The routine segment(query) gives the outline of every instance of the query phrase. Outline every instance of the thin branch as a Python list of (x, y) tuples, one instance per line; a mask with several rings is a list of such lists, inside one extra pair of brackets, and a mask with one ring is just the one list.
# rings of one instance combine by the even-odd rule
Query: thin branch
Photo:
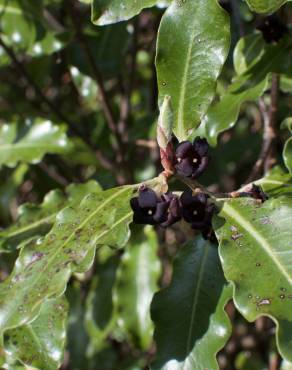
[[(23, 65), (18, 59), (14, 52), (0, 37), (0, 44), (10, 58), (14, 65), (20, 76), (25, 78), (28, 86), (32, 87), (36, 94), (39, 98), (62, 122), (67, 123), (73, 133), (74, 132), (77, 136), (80, 136), (86, 143), (95, 153), (96, 157), (100, 162), (105, 169), (112, 170), (115, 168), (115, 164), (100, 151), (96, 149), (90, 139), (85, 136), (74, 122), (70, 121), (55, 105), (46, 97), (40, 88), (31, 77), (27, 72)], [(29, 101), (36, 109), (40, 109), (39, 108), (34, 101), (30, 100)]]
[(109, 128), (114, 135), (117, 142), (117, 149), (120, 151), (121, 141), (115, 121), (114, 117), (103, 81), (102, 77), (98, 69), (95, 61), (82, 29), (82, 18), (74, 4), (74, 0), (67, 3), (70, 4), (68, 8), (71, 16), (72, 21), (75, 27), (76, 33), (77, 38), (79, 42), (83, 49), (95, 79), (98, 85), (99, 89), (99, 95), (102, 108)]
[(40, 162), (38, 165), (38, 167), (42, 169), (45, 173), (57, 183), (61, 185), (62, 186), (66, 186), (68, 185), (68, 181), (56, 171), (44, 162)]
[(268, 110), (265, 104), (263, 99), (260, 98), (259, 105), (263, 120), (264, 131), (262, 148), (258, 159), (253, 168), (247, 181), (247, 182), (251, 182), (263, 173), (268, 171), (276, 162), (276, 151), (275, 144), (277, 136), (277, 114), (278, 104), (279, 86), (280, 80), (279, 75), (273, 74), (272, 78), (271, 95), (271, 100), (270, 107)]

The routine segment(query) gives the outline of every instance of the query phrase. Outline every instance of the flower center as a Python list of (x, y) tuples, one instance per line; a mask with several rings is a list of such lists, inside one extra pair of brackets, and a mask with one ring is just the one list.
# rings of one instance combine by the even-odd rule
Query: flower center
[(148, 211), (148, 215), (153, 215), (153, 211), (151, 209), (149, 210)]
[(198, 161), (197, 157), (196, 159), (195, 157), (193, 160), (193, 163), (197, 163)]
[(198, 211), (196, 210), (195, 211), (194, 209), (193, 214), (195, 217), (198, 213)]
[(177, 161), (180, 163), (182, 160), (182, 158), (177, 158)]

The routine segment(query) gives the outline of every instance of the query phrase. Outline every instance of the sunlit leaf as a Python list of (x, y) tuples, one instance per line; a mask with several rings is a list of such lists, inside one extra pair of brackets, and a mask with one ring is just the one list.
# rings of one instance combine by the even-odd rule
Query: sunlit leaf
[(140, 0), (136, 1), (130, 0), (92, 0), (92, 22), (98, 25), (104, 25), (118, 22), (129, 19), (139, 13), (144, 8), (150, 7), (156, 4), (159, 0)]
[(58, 126), (49, 121), (39, 121), (35, 123), (30, 122), (21, 125), (14, 123), (0, 125), (0, 166), (4, 165), (12, 167), (15, 167), (18, 162), (31, 163), (38, 163), (46, 153), (63, 153), (70, 149), (70, 145), (66, 135), (66, 126)]
[(56, 370), (61, 364), (63, 360), (66, 335), (66, 323), (68, 307), (64, 297), (59, 298), (46, 301), (42, 306), (38, 317), (31, 323), (19, 327), (15, 329), (8, 330), (6, 333), (6, 339), (5, 348), (9, 355), (16, 358), (27, 366), (35, 367), (39, 369)]
[(216, 82), (228, 53), (230, 37), (228, 15), (214, 0), (198, 0), (196, 1), (173, 1), (162, 18), (159, 30), (156, 62), (160, 99), (162, 104), (165, 95), (170, 95), (174, 114), (174, 133), (181, 140), (186, 139), (199, 124), (214, 96), (216, 88)]
[(57, 213), (66, 206), (77, 206), (84, 196), (90, 193), (95, 193), (101, 190), (100, 186), (93, 180), (92, 180), (84, 184), (72, 184), (67, 187), (65, 196), (61, 190), (53, 190), (45, 196), (43, 203), (39, 205), (31, 204), (25, 204), (19, 208), (18, 214), (19, 214), (18, 218), (11, 226), (4, 230), (0, 231), (0, 252), (12, 250), (21, 242), (36, 235), (40, 236), (46, 234), (50, 229), (55, 221)]
[(277, 323), (276, 335), (280, 353), (287, 360), (292, 360), (292, 281), (291, 258), (292, 254), (291, 241), (292, 199), (287, 197), (279, 197), (260, 204), (254, 200), (245, 198), (232, 200), (224, 202), (219, 217), (215, 223), (216, 233), (220, 243), (220, 254), (226, 278), (233, 283), (235, 287), (234, 298), (236, 306), (247, 320), (253, 321), (263, 314), (273, 318)]
[(0, 286), (0, 331), (1, 335), (7, 329), (25, 324), (37, 316), (44, 300), (54, 296), (62, 294), (70, 277), (73, 272), (83, 272), (90, 268), (94, 259), (96, 246), (108, 245), (114, 247), (121, 247), (126, 243), (129, 237), (129, 230), (128, 226), (132, 218), (132, 213), (129, 202), (133, 192), (133, 186), (120, 187), (86, 196), (78, 206), (68, 207), (63, 210), (57, 215), (55, 224), (49, 234), (35, 243), (31, 242), (22, 249), (11, 274)]
[(286, 0), (246, 0), (248, 4), (252, 11), (254, 11), (258, 13), (270, 13), (274, 12), (284, 4), (288, 1)]

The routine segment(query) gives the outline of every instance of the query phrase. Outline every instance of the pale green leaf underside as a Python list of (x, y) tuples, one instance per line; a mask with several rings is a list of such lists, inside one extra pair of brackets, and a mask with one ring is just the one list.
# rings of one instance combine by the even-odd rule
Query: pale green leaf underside
[(185, 140), (190, 134), (193, 129), (197, 128), (214, 96), (216, 88), (216, 82), (228, 53), (230, 40), (229, 21), (227, 14), (218, 4), (216, 0), (198, 0), (196, 1), (173, 1), (162, 18), (158, 34), (156, 63), (160, 100), (162, 104), (165, 94), (170, 96), (174, 113), (174, 133), (181, 140)]
[(21, 326), (15, 329), (11, 329), (6, 332), (7, 340), (5, 344), (5, 348), (9, 355), (26, 365), (40, 369), (55, 370), (59, 368), (63, 360), (64, 351), (66, 336), (66, 323), (68, 307), (66, 299), (63, 296), (58, 298), (46, 301), (42, 306), (38, 317), (32, 323)]
[(292, 237), (292, 198), (280, 197), (265, 202), (261, 205), (250, 199), (236, 199), (225, 202), (220, 213), (221, 218), (215, 222), (216, 233), (220, 242), (220, 254), (226, 278), (233, 283), (235, 288), (234, 297), (237, 308), (249, 321), (254, 321), (259, 315), (270, 315), (278, 324), (277, 337), (281, 354), (288, 360), (292, 360), (292, 247), (291, 243)]
[(13, 167), (19, 162), (28, 163), (38, 163), (46, 153), (64, 153), (71, 148), (65, 133), (66, 129), (64, 126), (58, 126), (53, 124), (49, 121), (38, 121), (40, 122), (20, 125), (14, 123), (10, 124), (5, 124), (0, 127), (0, 166), (5, 165)]
[(286, 0), (246, 0), (248, 4), (251, 9), (252, 10), (258, 13), (270, 13), (274, 12), (284, 4), (288, 1)]
[(122, 21), (127, 20), (140, 13), (143, 8), (152, 7), (159, 1), (157, 0), (101, 0), (92, 0), (92, 23), (99, 25), (105, 25)]
[(169, 287), (157, 293), (154, 298), (151, 308), (152, 316), (155, 326), (154, 338), (157, 345), (157, 357), (152, 369), (175, 370), (191, 369), (193, 370), (210, 369), (214, 370), (219, 369), (216, 359), (216, 354), (225, 344), (231, 332), (230, 322), (224, 310), (225, 305), (232, 295), (232, 288), (226, 285), (219, 259), (217, 248), (204, 240), (199, 238), (183, 246), (175, 261), (172, 281)]
[(38, 313), (42, 302), (46, 299), (62, 293), (66, 287), (67, 282), (73, 272), (82, 272), (87, 270), (93, 262), (96, 246), (108, 245), (114, 247), (121, 247), (127, 242), (129, 235), (129, 230), (128, 226), (132, 219), (132, 213), (129, 203), (134, 187), (126, 186), (120, 188), (116, 188), (86, 196), (79, 206), (65, 208), (57, 216), (56, 222), (49, 234), (43, 239), (29, 244), (22, 249), (11, 274), (0, 286), (0, 334), (10, 328), (25, 324), (34, 318)]

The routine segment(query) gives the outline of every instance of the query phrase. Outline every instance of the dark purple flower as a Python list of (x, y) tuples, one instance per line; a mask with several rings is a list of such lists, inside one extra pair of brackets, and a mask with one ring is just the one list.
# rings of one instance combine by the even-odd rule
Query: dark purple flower
[(287, 27), (281, 22), (277, 16), (273, 15), (267, 17), (261, 22), (257, 28), (259, 30), (262, 32), (263, 37), (267, 43), (277, 42), (281, 41), (280, 40), (284, 35), (287, 31)]
[(249, 195), (258, 200), (261, 200), (263, 202), (269, 199), (267, 195), (262, 189), (262, 188), (254, 184), (253, 183), (250, 192), (249, 190)]
[(212, 228), (211, 219), (212, 221), (212, 216), (214, 212), (214, 204), (208, 204), (208, 195), (203, 193), (199, 193), (195, 195), (193, 195), (191, 190), (187, 190), (182, 194), (180, 199), (182, 207), (182, 216), (185, 221), (191, 224), (192, 228), (201, 231), (203, 234), (203, 236), (209, 234)]
[(169, 192), (160, 196), (157, 195), (153, 190), (146, 187), (142, 187), (139, 191), (139, 196), (132, 198), (130, 202), (134, 215), (133, 221), (138, 224), (145, 224), (156, 225), (160, 224), (163, 228), (171, 225), (180, 220), (181, 216), (180, 204), (178, 197), (173, 194)]
[(179, 144), (176, 150), (175, 155), (175, 168), (178, 174), (185, 177), (189, 177), (194, 179), (200, 176), (204, 171), (207, 167), (210, 159), (208, 154), (209, 146), (206, 139), (201, 139), (198, 137), (194, 140), (193, 145), (190, 141), (185, 141)]

